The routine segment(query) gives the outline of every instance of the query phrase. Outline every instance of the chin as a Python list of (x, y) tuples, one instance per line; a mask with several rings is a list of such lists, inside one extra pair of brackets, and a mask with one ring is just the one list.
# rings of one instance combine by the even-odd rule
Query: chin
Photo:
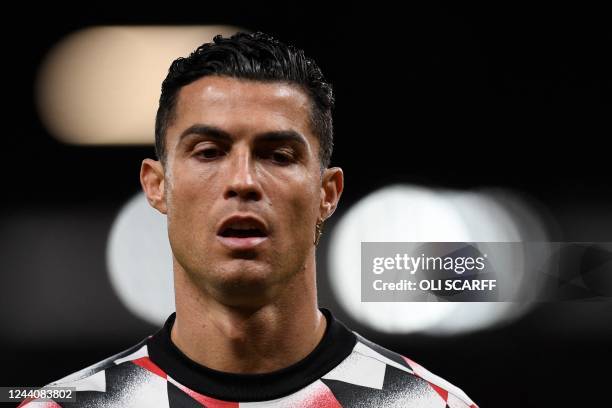
[(213, 269), (214, 270), (212, 279), (222, 286), (226, 286), (231, 288), (262, 289), (272, 284), (277, 278), (271, 266), (262, 262), (240, 259), (236, 259), (225, 262)]

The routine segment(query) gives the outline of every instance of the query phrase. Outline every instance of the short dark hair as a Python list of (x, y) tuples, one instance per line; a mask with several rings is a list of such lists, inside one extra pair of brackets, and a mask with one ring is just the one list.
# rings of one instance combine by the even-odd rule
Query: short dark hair
[(332, 110), (334, 106), (334, 97), (331, 85), (327, 83), (320, 69), (313, 60), (305, 56), (303, 50), (282, 43), (271, 36), (261, 32), (249, 33), (240, 32), (228, 38), (218, 35), (214, 37), (213, 42), (201, 45), (186, 58), (177, 58), (171, 65), (162, 86), (155, 126), (155, 148), (158, 159), (165, 163), (166, 155), (165, 134), (173, 118), (180, 88), (205, 76), (213, 75), (267, 82), (285, 82), (299, 87), (307, 94), (311, 101), (310, 124), (319, 142), (319, 156), (321, 169), (327, 168), (330, 162), (333, 148), (333, 133)]

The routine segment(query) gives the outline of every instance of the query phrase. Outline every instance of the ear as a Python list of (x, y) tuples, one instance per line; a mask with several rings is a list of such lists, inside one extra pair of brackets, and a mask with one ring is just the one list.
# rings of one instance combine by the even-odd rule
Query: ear
[(322, 177), (321, 194), (320, 217), (326, 219), (332, 215), (336, 208), (343, 190), (344, 184), (343, 172), (341, 168), (337, 167), (325, 169)]
[(140, 177), (140, 181), (144, 192), (151, 206), (163, 214), (167, 214), (165, 191), (165, 185), (164, 170), (162, 164), (158, 161), (150, 159), (144, 159), (141, 164)]

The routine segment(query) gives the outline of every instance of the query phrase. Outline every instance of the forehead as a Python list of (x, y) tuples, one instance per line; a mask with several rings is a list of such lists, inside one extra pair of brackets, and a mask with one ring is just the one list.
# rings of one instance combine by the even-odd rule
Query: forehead
[(181, 88), (179, 92), (173, 125), (177, 127), (187, 127), (196, 123), (200, 123), (219, 127), (230, 133), (238, 135), (246, 135), (254, 132), (280, 130), (296, 130), (308, 138), (315, 137), (311, 134), (310, 123), (310, 99), (298, 86), (281, 82), (266, 82), (218, 76), (206, 76)]

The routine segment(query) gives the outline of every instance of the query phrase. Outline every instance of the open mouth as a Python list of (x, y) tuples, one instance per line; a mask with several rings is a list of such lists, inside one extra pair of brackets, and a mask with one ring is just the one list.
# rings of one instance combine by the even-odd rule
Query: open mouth
[(266, 224), (261, 220), (253, 216), (243, 216), (235, 215), (225, 220), (218, 229), (217, 236), (221, 243), (225, 246), (233, 250), (246, 250), (253, 249), (260, 244), (267, 240), (268, 236), (268, 230)]
[(247, 238), (250, 237), (263, 237), (268, 236), (261, 229), (257, 228), (251, 228), (245, 229), (233, 228), (229, 227), (221, 231), (219, 235), (223, 237)]

